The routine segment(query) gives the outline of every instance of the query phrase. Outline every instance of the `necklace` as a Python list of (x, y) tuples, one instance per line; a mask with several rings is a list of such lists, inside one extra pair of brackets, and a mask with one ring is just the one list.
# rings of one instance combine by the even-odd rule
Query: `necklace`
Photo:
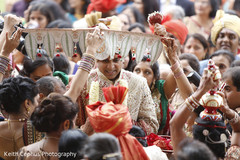
[(28, 119), (24, 118), (22, 118), (21, 120), (21, 118), (17, 120), (6, 119), (5, 117), (4, 121), (13, 122), (24, 122)]

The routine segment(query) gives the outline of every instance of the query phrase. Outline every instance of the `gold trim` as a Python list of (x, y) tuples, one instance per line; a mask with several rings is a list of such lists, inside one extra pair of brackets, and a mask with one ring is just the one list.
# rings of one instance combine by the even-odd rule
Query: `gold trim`
[(123, 118), (122, 116), (121, 118), (119, 118), (116, 124), (112, 127), (105, 131), (106, 132), (108, 133), (115, 129), (121, 122), (122, 122)]

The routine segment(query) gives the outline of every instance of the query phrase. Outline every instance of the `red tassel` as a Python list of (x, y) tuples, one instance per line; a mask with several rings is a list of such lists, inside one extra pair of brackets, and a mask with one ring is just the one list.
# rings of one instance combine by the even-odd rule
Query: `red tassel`
[(41, 57), (43, 56), (39, 53), (37, 53), (38, 58), (39, 57)]
[(134, 57), (132, 57), (133, 62), (136, 58)]
[(122, 57), (119, 53), (118, 56), (117, 54), (118, 58), (122, 58)]
[(60, 57), (60, 54), (56, 54), (56, 57)]
[(149, 58), (147, 58), (147, 62), (150, 62), (152, 60)]
[(72, 58), (73, 57), (77, 57), (77, 53), (73, 54)]

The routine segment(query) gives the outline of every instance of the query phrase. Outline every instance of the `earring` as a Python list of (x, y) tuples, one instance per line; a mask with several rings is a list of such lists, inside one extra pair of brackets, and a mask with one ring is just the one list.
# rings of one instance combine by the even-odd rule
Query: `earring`
[(30, 112), (30, 107), (26, 107), (27, 114), (31, 113)]
[(154, 80), (151, 86), (151, 91), (153, 91), (155, 87), (155, 82)]

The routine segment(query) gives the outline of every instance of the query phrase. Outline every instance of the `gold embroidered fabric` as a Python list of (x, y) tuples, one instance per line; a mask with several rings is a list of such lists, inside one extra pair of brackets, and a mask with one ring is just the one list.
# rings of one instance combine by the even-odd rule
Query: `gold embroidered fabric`
[[(119, 31), (104, 29), (100, 29), (104, 34), (105, 39), (102, 45), (96, 50), (95, 58), (99, 60), (103, 60), (109, 57), (113, 59), (116, 52), (120, 50), (120, 54), (123, 58), (128, 56), (129, 51), (134, 49), (138, 54), (136, 54), (136, 62), (140, 62), (144, 55), (148, 52), (151, 56), (151, 64), (155, 63), (162, 52), (163, 46), (161, 40), (158, 36), (152, 34), (136, 33), (135, 32)], [(50, 29), (25, 29), (22, 31), (28, 33), (25, 39), (25, 47), (28, 55), (31, 59), (35, 59), (37, 50), (41, 48), (45, 50), (50, 57), (54, 57), (55, 49), (60, 43), (64, 52), (67, 56), (72, 57), (74, 48), (78, 43), (83, 54), (86, 50), (86, 44), (85, 39), (88, 32), (93, 32), (94, 30), (93, 28), (85, 29), (58, 29), (54, 28)]]
[(225, 160), (240, 160), (240, 147), (238, 146), (231, 146), (227, 151), (225, 158)]
[(85, 107), (88, 103), (88, 99), (86, 98), (89, 92), (90, 88), (90, 84), (94, 81), (98, 81), (99, 83), (99, 101), (107, 102), (106, 101), (102, 92), (101, 88), (108, 87), (112, 85), (116, 86), (118, 85), (120, 80), (122, 79), (128, 82), (128, 97), (127, 101), (128, 107), (131, 117), (133, 121), (137, 121), (144, 120), (145, 123), (151, 127), (151, 132), (156, 133), (159, 126), (156, 115), (154, 102), (153, 101), (150, 90), (145, 79), (128, 71), (123, 70), (122, 69), (120, 74), (119, 79), (114, 82), (114, 83), (108, 79), (97, 69), (94, 69), (90, 74), (88, 78), (87, 84), (81, 93), (80, 97), (81, 97), (79, 105), (81, 111), (81, 107)]
[(157, 119), (160, 126), (161, 122), (161, 117), (162, 119), (161, 115), (161, 111), (160, 107), (161, 99), (160, 101), (161, 95), (158, 90), (157, 88), (154, 88), (152, 92), (152, 96), (155, 106), (155, 110), (157, 117)]

